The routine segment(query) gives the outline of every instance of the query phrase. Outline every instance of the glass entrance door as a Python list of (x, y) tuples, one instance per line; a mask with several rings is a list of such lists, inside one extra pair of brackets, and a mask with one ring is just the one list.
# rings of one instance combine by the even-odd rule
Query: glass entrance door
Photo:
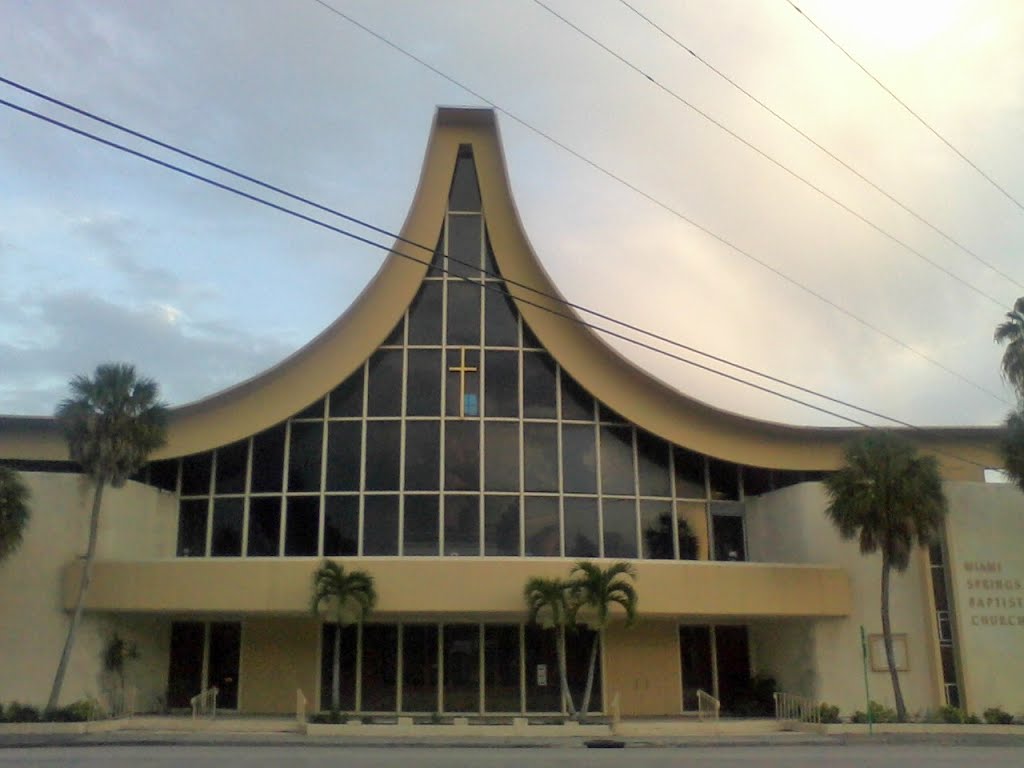
[(239, 622), (220, 622), (207, 624), (203, 622), (173, 622), (171, 629), (170, 655), (168, 671), (167, 706), (173, 709), (191, 707), (191, 698), (213, 685), (218, 687), (217, 707), (227, 709), (237, 709), (241, 628)]
[(714, 696), (714, 674), (713, 669), (714, 661), (712, 653), (711, 630), (710, 626), (680, 626), (679, 631), (684, 711), (698, 711), (698, 702), (697, 691), (702, 690)]
[(241, 625), (236, 622), (226, 622), (224, 623), (211, 623), (209, 629), (209, 645), (207, 687), (216, 686), (218, 690), (217, 703), (218, 708), (231, 709), (238, 709), (238, 687)]

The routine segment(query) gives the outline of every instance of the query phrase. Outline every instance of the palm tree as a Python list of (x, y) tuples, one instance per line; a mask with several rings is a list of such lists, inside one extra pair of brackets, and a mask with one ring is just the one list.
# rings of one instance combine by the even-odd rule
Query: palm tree
[(1024, 399), (1024, 297), (1020, 297), (1015, 302), (1011, 311), (1006, 313), (1006, 320), (998, 325), (994, 333), (994, 340), (1001, 344), (1006, 343), (1001, 363), (1001, 368), (1004, 378), (1016, 391), (1019, 399)]
[(56, 411), (56, 418), (65, 435), (71, 459), (77, 462), (93, 482), (94, 492), (85, 562), (77, 600), (47, 706), (48, 711), (56, 708), (92, 574), (103, 492), (107, 485), (118, 489), (146, 463), (148, 456), (166, 442), (167, 408), (158, 398), (158, 386), (152, 379), (137, 377), (134, 366), (126, 364), (100, 364), (92, 377), (77, 376), (70, 381), (71, 397), (61, 402)]
[(528, 580), (523, 591), (528, 610), (528, 622), (555, 628), (557, 634), (556, 649), (561, 697), (571, 717), (577, 713), (568, 687), (565, 643), (567, 627), (572, 626), (573, 609), (569, 601), (570, 584), (564, 580), (535, 577)]
[(1016, 410), (1009, 413), (1005, 422), (1005, 431), (1002, 444), (1006, 474), (1011, 478), (1021, 491), (1024, 491), (1024, 402)]
[(629, 562), (618, 561), (604, 569), (588, 561), (579, 561), (571, 571), (571, 590), (575, 607), (574, 614), (582, 609), (592, 609), (596, 615), (591, 623), (595, 630), (589, 661), (587, 681), (580, 709), (580, 719), (584, 718), (588, 712), (601, 634), (603, 629), (608, 625), (612, 606), (618, 604), (624, 609), (626, 616), (626, 625), (630, 626), (636, 618), (638, 595), (631, 581), (636, 580), (636, 571)]
[(29, 518), (28, 502), (30, 494), (27, 488), (16, 471), (8, 467), (0, 466), (0, 562), (13, 553), (21, 543)]
[(373, 577), (364, 571), (357, 570), (346, 573), (344, 567), (332, 561), (325, 559), (322, 565), (313, 575), (313, 592), (311, 608), (313, 614), (319, 616), (322, 608), (326, 608), (336, 623), (334, 635), (331, 700), (332, 713), (340, 713), (340, 679), (341, 627), (352, 620), (359, 624), (371, 613), (377, 602), (377, 597)]
[(858, 539), (862, 554), (882, 553), (881, 592), (881, 619), (887, 660), (899, 721), (906, 721), (906, 711), (894, 658), (889, 605), (891, 571), (903, 572), (907, 569), (914, 546), (926, 547), (939, 538), (947, 508), (937, 461), (934, 456), (921, 456), (907, 440), (892, 433), (879, 431), (867, 434), (849, 444), (844, 451), (845, 466), (827, 477), (825, 483), (830, 502), (826, 512), (844, 540)]

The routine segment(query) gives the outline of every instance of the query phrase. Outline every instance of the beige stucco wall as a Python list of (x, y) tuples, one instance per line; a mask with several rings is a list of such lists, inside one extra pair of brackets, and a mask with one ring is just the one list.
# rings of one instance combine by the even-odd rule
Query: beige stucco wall
[[(81, 476), (68, 474), (21, 473), (30, 491), (31, 518), (22, 546), (0, 565), (0, 702), (16, 700), (40, 706), (46, 702), (67, 631), (68, 615), (61, 606), (61, 574), (68, 563), (85, 552), (93, 489)], [(101, 652), (116, 630), (125, 639), (138, 643), (141, 659), (129, 667), (141, 709), (155, 709), (164, 692), (169, 622), (138, 617), (115, 618), (103, 613), (88, 613), (80, 625), (64, 685), (61, 704), (87, 696), (104, 699), (110, 683), (102, 673)], [(99, 523), (98, 557), (156, 557), (172, 552), (177, 511), (174, 496), (131, 482), (121, 490), (107, 489)], [(151, 669), (147, 663), (157, 661), (157, 666)]]
[(243, 623), (240, 665), (240, 709), (248, 713), (275, 714), (294, 714), (296, 710), (296, 691), (300, 688), (308, 701), (308, 711), (316, 711), (319, 697), (317, 688), (320, 623), (312, 619), (278, 618), (249, 619)]
[(612, 623), (605, 631), (604, 676), (606, 711), (614, 697), (618, 693), (621, 713), (630, 716), (646, 716), (680, 714), (682, 707), (682, 689), (678, 640), (678, 626), (675, 622), (640, 620), (635, 626), (626, 628), (621, 622)]
[[(1013, 486), (976, 483), (950, 483), (946, 488), (951, 512), (947, 520), (948, 566), (952, 584), (966, 706), (979, 714), (987, 707), (1000, 706), (1013, 713), (1024, 714), (1024, 495)], [(977, 564), (984, 564), (988, 570), (978, 570)]]
[[(852, 598), (851, 613), (846, 617), (766, 627), (761, 622), (752, 632), (753, 652), (759, 670), (775, 677), (782, 688), (799, 687), (789, 692), (816, 697), (837, 705), (845, 715), (865, 707), (864, 684), (859, 635), (861, 624), (869, 635), (881, 633), (880, 604), (881, 559), (879, 555), (862, 556), (856, 542), (843, 542), (824, 513), (828, 501), (821, 483), (804, 483), (747, 500), (747, 532), (751, 559), (778, 562), (826, 562), (842, 568), (850, 579)], [(932, 708), (943, 702), (936, 664), (936, 643), (925, 552), (917, 551), (905, 573), (892, 576), (890, 600), (893, 633), (906, 633), (910, 671), (899, 674), (905, 701), (910, 712)], [(891, 705), (894, 701), (888, 673), (868, 671), (872, 699)]]

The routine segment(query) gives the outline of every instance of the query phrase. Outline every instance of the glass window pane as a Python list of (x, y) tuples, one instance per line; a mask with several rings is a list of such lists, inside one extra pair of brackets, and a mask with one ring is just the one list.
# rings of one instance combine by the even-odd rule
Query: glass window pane
[(359, 497), (354, 495), (342, 495), (340, 496), (326, 496), (325, 501), (324, 544), (323, 553), (325, 557), (336, 556), (354, 556), (358, 554)]
[(702, 499), (706, 498), (704, 456), (694, 452), (678, 446), (673, 446), (673, 453), (675, 473), (675, 494), (677, 498), (689, 498)]
[(556, 387), (555, 364), (552, 358), (545, 353), (531, 353), (523, 353), (523, 401), (524, 417), (552, 419), (556, 418)]
[(480, 424), (476, 421), (452, 421), (445, 421), (445, 489), (450, 490), (478, 490), (480, 467), (479, 434)]
[(245, 489), (245, 480), (248, 457), (248, 440), (244, 440), (217, 449), (216, 472), (216, 494), (234, 494), (243, 493)]
[(603, 523), (604, 557), (609, 558), (637, 558), (637, 523), (634, 502), (629, 500), (604, 500), (603, 505)]
[(243, 500), (239, 498), (220, 498), (214, 500), (211, 554), (216, 557), (236, 557), (241, 555), (242, 532), (243, 522)]
[(485, 222), (484, 233), (485, 246), (484, 255), (484, 267), (486, 274), (486, 279), (500, 279), (500, 273), (495, 260), (492, 244), (490, 240), (488, 231)]
[(484, 422), (485, 438), (485, 488), (489, 491), (519, 491), (519, 424), (512, 422), (489, 422)]
[(353, 624), (339, 627), (331, 623), (324, 623), (322, 627), (321, 649), (321, 710), (330, 710), (334, 705), (332, 701), (332, 687), (335, 664), (338, 665), (339, 700), (337, 704), (339, 711), (355, 711), (356, 664), (358, 653), (357, 639), (358, 627)]
[(318, 552), (320, 499), (315, 496), (304, 496), (300, 497), (287, 497), (285, 556), (315, 556)]
[(708, 559), (707, 546), (707, 511), (705, 502), (677, 502), (676, 508), (679, 556), (682, 560)]
[(709, 459), (708, 465), (709, 479), (712, 499), (739, 500), (738, 473), (738, 468), (735, 464), (715, 459)]
[(663, 440), (642, 430), (637, 429), (637, 450), (639, 485), (640, 495), (667, 497), (671, 496), (671, 484), (669, 470), (669, 445)]
[(525, 500), (524, 518), (525, 526), (525, 550), (527, 556), (561, 557), (561, 536), (559, 518), (559, 506), (557, 497), (549, 497), (527, 496)]
[(496, 351), (490, 350), (485, 353), (485, 387), (484, 391), (485, 409), (485, 416), (517, 418), (519, 414), (519, 394), (518, 353), (511, 351)]
[(408, 353), (407, 414), (411, 416), (439, 416), (441, 404), (441, 357), (440, 350), (428, 350), (412, 349)]
[(458, 211), (481, 211), (481, 203), (472, 151), (468, 145), (464, 145), (460, 148), (454, 171), (449, 200), (449, 210)]
[(594, 426), (562, 425), (563, 488), (565, 493), (597, 493), (595, 431)]
[(591, 558), (599, 556), (599, 523), (597, 498), (566, 497), (564, 500), (565, 556), (576, 558)]
[(398, 629), (396, 625), (374, 624), (367, 624), (362, 627), (361, 708), (363, 712), (394, 712), (397, 705), (397, 687)]
[(439, 710), (438, 695), (438, 627), (434, 625), (407, 624), (402, 627), (403, 634), (402, 653), (403, 658), (402, 689), (402, 712), (435, 712)]
[(518, 314), (514, 306), (513, 301), (502, 284), (494, 284), (495, 288), (499, 289), (486, 291), (484, 296), (485, 306), (485, 344), (489, 347), (518, 347)]
[(364, 531), (363, 554), (367, 556), (392, 556), (398, 554), (398, 495), (366, 495), (364, 499), (365, 508), (364, 517)]
[(543, 628), (535, 624), (530, 624), (525, 627), (526, 695), (526, 707), (528, 712), (559, 712), (562, 708), (560, 704), (561, 699), (557, 655), (557, 635), (555, 630)]
[(404, 346), (404, 339), (405, 319), (404, 312), (402, 316), (397, 322), (397, 323), (390, 333), (383, 342), (381, 346)]
[(326, 487), (328, 491), (359, 491), (362, 445), (362, 421), (336, 421), (328, 424), (327, 462), (326, 471)]
[(405, 495), (403, 531), (403, 555), (408, 556), (438, 556), (440, 552), (439, 545), (439, 501), (437, 496)]
[(290, 426), (288, 487), (289, 492), (319, 492), (321, 484), (321, 469), (323, 422), (293, 422)]
[(634, 495), (634, 478), (632, 432), (630, 427), (603, 426), (600, 430), (601, 438), (601, 469), (602, 489), (603, 495)]
[(480, 316), (481, 288), (478, 284), (459, 281), (447, 281), (448, 298), (447, 311), (447, 341), (450, 346), (478, 346), (480, 342)]
[(201, 495), (208, 495), (210, 491), (212, 452), (205, 452), (184, 457), (182, 475), (182, 496)]
[(409, 308), (408, 337), (410, 345), (420, 345), (435, 346), (441, 344), (441, 338), (443, 303), (443, 282), (425, 282)]
[(205, 555), (208, 508), (208, 503), (206, 499), (180, 500), (179, 520), (176, 556), (183, 557), (200, 557)]
[(294, 416), (293, 418), (300, 419), (323, 419), (325, 411), (325, 400), (322, 398), (308, 406)]
[(523, 319), (522, 326), (523, 341), (522, 344), (523, 348), (530, 349), (543, 349), (542, 345), (536, 336), (529, 327), (527, 323)]
[(277, 556), (279, 552), (279, 547), (281, 512), (281, 497), (252, 497), (250, 501), (247, 544), (246, 551), (247, 556)]
[(480, 552), (480, 528), (479, 495), (446, 495), (445, 500), (444, 523), (444, 554), (448, 556), (478, 556)]
[(520, 552), (520, 525), (519, 498), (515, 496), (485, 496), (485, 556), (518, 556)]
[(171, 459), (169, 460), (156, 461), (149, 464), (149, 483), (155, 487), (173, 492), (177, 491), (179, 459)]
[(405, 465), (405, 490), (438, 490), (440, 480), (440, 421), (407, 421), (406, 426)]
[(402, 401), (403, 351), (393, 350), (377, 350), (369, 360), (369, 370), (367, 404), (367, 416), (401, 416)]
[[(719, 504), (712, 504), (712, 519), (715, 559), (721, 561), (745, 561), (744, 523), (741, 515), (715, 513)], [(735, 508), (741, 505), (728, 505)]]
[(476, 349), (448, 349), (446, 357), (446, 415), (456, 417), (476, 417), (480, 415), (479, 391), (480, 381), (480, 351)]
[(763, 468), (753, 467), (742, 467), (742, 475), (744, 492), (745, 496), (751, 496), (760, 495), (768, 492), (774, 489), (774, 482), (772, 470)]
[(561, 385), (561, 404), (563, 420), (594, 422), (595, 417), (595, 406), (593, 398), (570, 376), (562, 369), (560, 373)]
[(430, 267), (427, 273), (427, 278), (443, 278), (444, 238), (444, 226), (442, 224), (431, 260)]
[(366, 426), (366, 456), (365, 473), (367, 490), (399, 490), (400, 453), (401, 423), (397, 421), (367, 421)]
[(515, 625), (485, 625), (483, 629), (485, 662), (484, 669), (484, 707), (486, 712), (504, 712), (519, 713), (521, 706), (520, 683), (520, 645), (519, 628)]
[(478, 215), (448, 215), (448, 273), (450, 277), (467, 277), (475, 279), (481, 279), (482, 253), (482, 217)]
[(478, 712), (480, 708), (479, 689), (480, 657), (480, 627), (475, 624), (449, 624), (444, 627), (443, 641), (444, 653), (444, 712)]
[(330, 417), (359, 417), (363, 415), (363, 401), (364, 379), (363, 368), (361, 365), (351, 376), (335, 388), (330, 394), (329, 413)]
[(557, 428), (555, 424), (545, 424), (525, 423), (523, 427), (524, 431), (524, 482), (526, 491), (558, 491), (558, 461)]
[(645, 500), (640, 502), (640, 512), (642, 557), (649, 559), (675, 559), (672, 506), (672, 501), (659, 501)]
[(284, 473), (285, 424), (281, 424), (256, 435), (253, 439), (252, 472), (250, 487), (251, 492), (281, 492)]

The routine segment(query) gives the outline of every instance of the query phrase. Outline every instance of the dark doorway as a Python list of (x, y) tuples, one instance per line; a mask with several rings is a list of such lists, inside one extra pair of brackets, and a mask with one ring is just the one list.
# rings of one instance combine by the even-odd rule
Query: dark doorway
[(680, 626), (679, 631), (684, 711), (698, 711), (697, 691), (702, 690), (713, 696), (713, 661), (711, 643), (711, 630), (709, 626)]
[(199, 693), (203, 687), (203, 660), (205, 640), (205, 625), (200, 622), (174, 622), (171, 627), (170, 658), (168, 672), (167, 706), (172, 709), (190, 707), (190, 699)]
[(747, 697), (750, 686), (751, 672), (750, 668), (748, 635), (746, 626), (715, 626), (715, 643), (718, 671), (719, 693), (718, 697), (721, 702), (723, 711), (737, 714), (737, 706), (741, 697)]
[(211, 623), (210, 628), (207, 687), (214, 686), (218, 687), (217, 704), (218, 708), (231, 709), (238, 709), (238, 685), (241, 625), (235, 621), (228, 623)]

